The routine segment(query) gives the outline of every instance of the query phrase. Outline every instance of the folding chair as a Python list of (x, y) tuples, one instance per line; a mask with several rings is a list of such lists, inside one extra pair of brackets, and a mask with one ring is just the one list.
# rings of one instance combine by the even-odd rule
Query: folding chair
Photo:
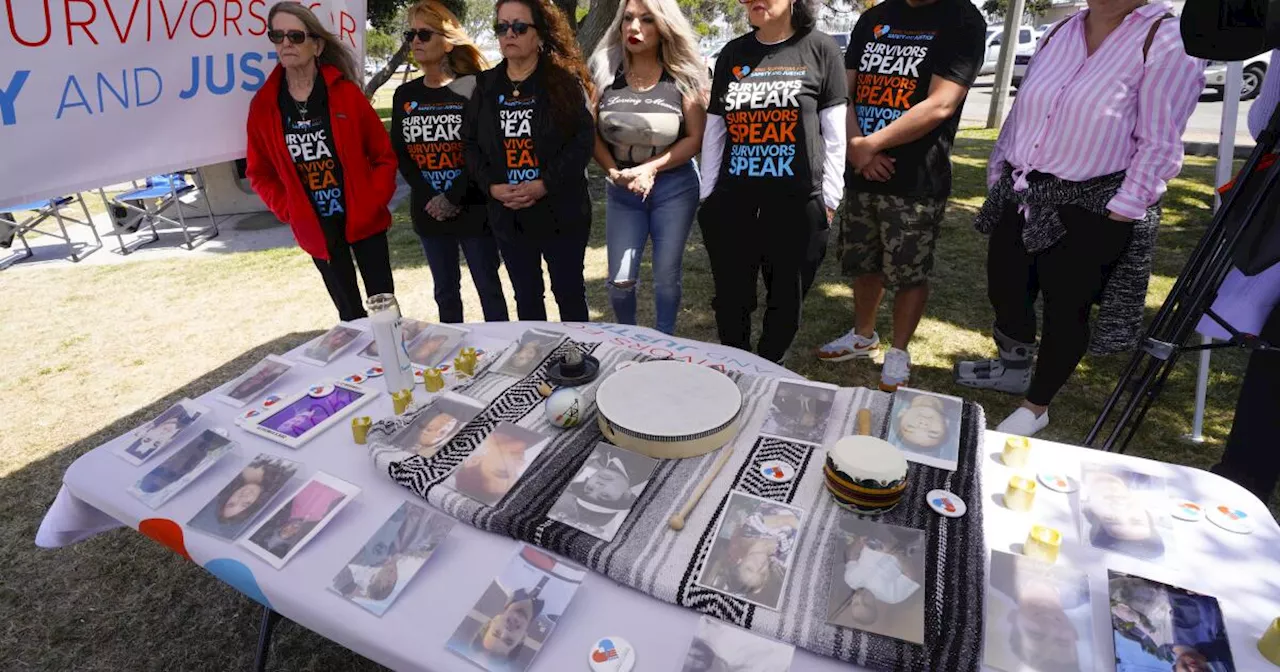
[[(0, 270), (34, 255), (25, 235), (32, 232), (62, 240), (67, 244), (71, 261), (77, 262), (102, 247), (102, 242), (82, 196), (77, 194), (22, 204), (0, 209), (0, 214), (10, 216), (0, 221), (0, 237), (6, 237), (12, 230), (12, 237), (21, 242), (23, 250), (14, 252), (0, 262)], [(81, 243), (85, 248), (79, 249), (68, 233), (67, 223), (86, 225), (92, 233), (94, 244)], [(78, 203), (83, 214), (83, 219), (63, 211)], [(58, 231), (39, 228), (41, 224), (51, 219), (57, 222)], [(17, 214), (30, 211), (26, 219), (18, 220)]]
[[(126, 255), (141, 247), (159, 241), (160, 234), (156, 227), (157, 221), (181, 228), (187, 249), (192, 251), (199, 245), (218, 236), (219, 232), (208, 198), (204, 200), (205, 211), (210, 221), (208, 226), (193, 231), (185, 221), (186, 209), (195, 207), (187, 204), (183, 200), (202, 193), (202, 187), (194, 183), (199, 178), (194, 171), (182, 171), (175, 173), (151, 176), (146, 179), (145, 186), (119, 194), (111, 199), (112, 205), (141, 215), (142, 219), (150, 230), (150, 237), (139, 236), (126, 244), (123, 237), (122, 227), (116, 225), (114, 232), (119, 242), (118, 253)], [(176, 212), (177, 220), (165, 215), (171, 208)], [(188, 174), (193, 175), (193, 182), (188, 182), (186, 178)]]

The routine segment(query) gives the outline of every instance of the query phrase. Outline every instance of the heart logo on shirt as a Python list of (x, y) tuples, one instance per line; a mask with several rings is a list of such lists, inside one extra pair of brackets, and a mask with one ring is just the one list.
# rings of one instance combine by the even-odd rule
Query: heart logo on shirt
[(406, 102), (403, 106), (403, 108), (406, 114), (412, 111), (413, 107), (413, 103)]
[(891, 29), (890, 25), (886, 24), (879, 24), (874, 27), (873, 30), (874, 37), (878, 39), (879, 38), (889, 33)]
[(732, 71), (736, 78), (740, 80), (744, 78), (749, 75), (752, 69), (748, 66), (735, 66)]

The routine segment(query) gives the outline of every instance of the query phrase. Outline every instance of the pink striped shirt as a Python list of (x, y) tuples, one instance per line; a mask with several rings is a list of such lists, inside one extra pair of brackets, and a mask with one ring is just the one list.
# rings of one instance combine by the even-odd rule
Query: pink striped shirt
[(1111, 212), (1134, 219), (1142, 219), (1147, 208), (1158, 201), (1165, 192), (1167, 181), (1180, 172), (1184, 151), (1182, 133), (1204, 87), (1204, 61), (1186, 55), (1176, 17), (1161, 22), (1144, 62), (1143, 47), (1154, 21), (1171, 11), (1171, 5), (1153, 2), (1133, 10), (1090, 57), (1087, 53), (1085, 26), (1086, 9), (1073, 16), (1036, 53), (992, 153), (988, 170), (989, 185), (998, 180), (1006, 163), (1013, 168), (1015, 190), (1026, 189), (1026, 173), (1036, 171), (1074, 182), (1127, 170), (1123, 186), (1107, 206)]

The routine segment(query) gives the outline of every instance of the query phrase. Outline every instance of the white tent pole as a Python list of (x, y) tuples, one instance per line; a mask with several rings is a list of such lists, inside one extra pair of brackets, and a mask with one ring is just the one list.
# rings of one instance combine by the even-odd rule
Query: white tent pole
[[(1242, 62), (1230, 62), (1227, 67), (1227, 73), (1223, 97), (1223, 110), (1221, 122), (1218, 158), (1215, 175), (1215, 188), (1229, 181), (1233, 177), (1234, 147), (1242, 81)], [(1203, 423), (1211, 361), (1211, 352), (1203, 349), (1200, 353), (1199, 366), (1195, 395), (1195, 406), (1192, 431), (1186, 438), (1194, 442), (1203, 442)], [(1215, 192), (1214, 208), (1215, 212), (1221, 205), (1221, 199)], [(1201, 335), (1201, 342), (1204, 346), (1208, 344), (1214, 339)]]

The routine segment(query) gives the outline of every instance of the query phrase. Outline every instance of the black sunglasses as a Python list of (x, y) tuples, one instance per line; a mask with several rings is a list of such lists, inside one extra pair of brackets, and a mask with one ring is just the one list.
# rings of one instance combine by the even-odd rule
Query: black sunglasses
[(420, 41), (424, 43), (429, 42), (435, 33), (434, 31), (427, 29), (412, 29), (404, 31), (403, 35), (405, 42), (412, 42), (415, 37)]
[(521, 21), (509, 22), (498, 22), (494, 24), (494, 31), (497, 37), (502, 37), (512, 30), (516, 36), (521, 36), (526, 34), (533, 25)]
[(297, 30), (284, 31), (282, 30), (269, 30), (266, 35), (272, 44), (281, 44), (285, 41), (286, 37), (292, 44), (299, 45), (305, 42), (308, 37), (319, 37), (315, 34)]

